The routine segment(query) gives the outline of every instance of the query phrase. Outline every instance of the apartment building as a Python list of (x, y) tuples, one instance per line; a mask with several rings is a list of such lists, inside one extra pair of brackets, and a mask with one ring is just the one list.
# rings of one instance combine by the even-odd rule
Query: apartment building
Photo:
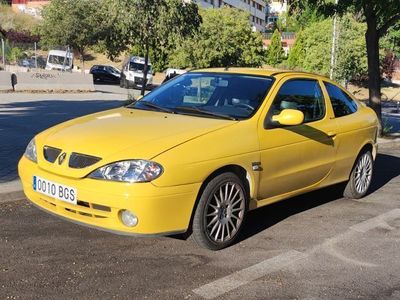
[(250, 16), (250, 22), (253, 27), (253, 29), (261, 32), (265, 32), (265, 27), (266, 5), (267, 7), (266, 1), (262, 0), (197, 0), (193, 1), (206, 8), (218, 8), (223, 6), (227, 6), (237, 8), (249, 12)]
[(287, 12), (288, 8), (288, 1), (286, 0), (270, 0), (266, 8), (266, 24), (267, 28), (269, 27), (273, 27), (273, 24), (276, 23), (279, 18), (279, 16), (283, 13)]

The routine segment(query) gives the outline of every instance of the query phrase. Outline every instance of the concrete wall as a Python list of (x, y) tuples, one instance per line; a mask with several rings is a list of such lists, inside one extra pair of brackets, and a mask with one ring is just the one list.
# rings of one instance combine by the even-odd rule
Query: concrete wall
[(81, 91), (95, 91), (93, 80), (93, 76), (90, 74), (75, 73), (53, 72), (33, 72), (21, 73), (16, 73), (17, 79), (17, 83), (15, 87), (16, 91)]
[(5, 91), (12, 90), (11, 79), (11, 73), (9, 72), (4, 71), (0, 71), (0, 91)]

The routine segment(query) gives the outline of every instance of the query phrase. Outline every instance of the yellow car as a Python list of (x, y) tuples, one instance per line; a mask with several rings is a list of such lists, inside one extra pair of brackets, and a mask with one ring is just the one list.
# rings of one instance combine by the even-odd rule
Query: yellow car
[(168, 235), (192, 231), (195, 241), (201, 246), (215, 250), (229, 246), (237, 239), (247, 212), (283, 199), (341, 182), (348, 182), (343, 195), (358, 199), (366, 194), (370, 185), (376, 153), (377, 117), (372, 110), (356, 100), (342, 88), (327, 78), (307, 73), (253, 69), (232, 68), (197, 70), (178, 76), (129, 106), (93, 114), (62, 123), (39, 134), (31, 141), (19, 163), (19, 173), (26, 196), (38, 207), (63, 218), (85, 225), (121, 234), (134, 235)]

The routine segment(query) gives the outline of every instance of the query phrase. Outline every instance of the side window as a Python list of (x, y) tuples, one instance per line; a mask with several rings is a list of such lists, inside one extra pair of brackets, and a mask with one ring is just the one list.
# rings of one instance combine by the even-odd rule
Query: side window
[(357, 111), (357, 105), (354, 100), (338, 87), (332, 84), (324, 82), (326, 88), (331, 101), (335, 117), (340, 117), (348, 115), (353, 113)]
[(304, 115), (304, 123), (320, 120), (325, 116), (325, 105), (323, 95), (318, 81), (306, 79), (297, 79), (295, 80), (289, 80), (282, 85), (270, 109), (269, 116), (278, 115), (283, 109), (294, 109), (302, 111)]

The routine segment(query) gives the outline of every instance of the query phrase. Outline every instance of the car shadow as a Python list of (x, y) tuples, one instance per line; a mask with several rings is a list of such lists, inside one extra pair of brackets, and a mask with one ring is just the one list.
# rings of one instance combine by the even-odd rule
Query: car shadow
[[(292, 216), (336, 200), (342, 199), (345, 184), (339, 184), (322, 189), (284, 200), (249, 212), (245, 223), (242, 229), (238, 242), (245, 240)], [(378, 154), (376, 161), (374, 175), (369, 194), (377, 192), (391, 180), (400, 175), (400, 158), (398, 157), (386, 154)]]
[(122, 106), (126, 102), (115, 100), (82, 100), (78, 101), (72, 100), (45, 100), (41, 101), (30, 101), (22, 102), (0, 103), (0, 183), (18, 179), (17, 168), (18, 159), (23, 155), (26, 146), (32, 137), (38, 133), (52, 126), (71, 119), (92, 113)]

